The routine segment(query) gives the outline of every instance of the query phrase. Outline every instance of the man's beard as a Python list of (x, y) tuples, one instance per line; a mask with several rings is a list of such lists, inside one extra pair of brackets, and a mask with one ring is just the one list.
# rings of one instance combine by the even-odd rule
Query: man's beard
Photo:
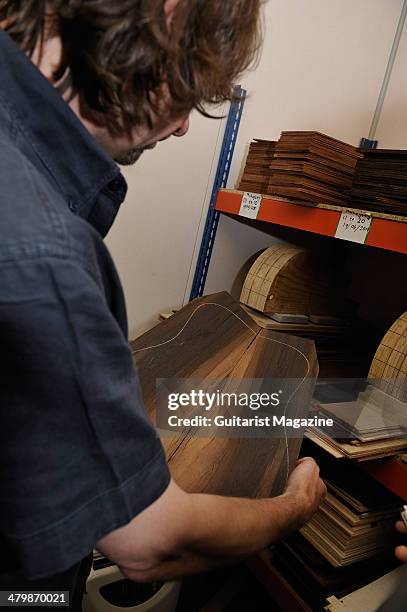
[(137, 147), (128, 151), (128, 152), (115, 158), (115, 160), (119, 165), (126, 166), (132, 165), (136, 163), (144, 151), (154, 149), (157, 143), (153, 143), (142, 147)]
[(141, 147), (132, 149), (126, 153), (115, 158), (115, 161), (120, 165), (125, 166), (129, 166), (135, 164), (145, 150), (145, 148)]

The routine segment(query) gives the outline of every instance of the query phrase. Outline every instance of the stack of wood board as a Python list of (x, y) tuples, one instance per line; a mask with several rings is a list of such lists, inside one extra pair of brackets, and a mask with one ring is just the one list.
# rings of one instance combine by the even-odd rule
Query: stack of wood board
[(278, 244), (271, 247), (262, 252), (251, 267), (246, 277), (242, 290), (240, 300), (244, 304), (260, 312), (308, 315), (326, 315), (344, 317), (355, 311), (355, 305), (344, 296), (343, 287), (345, 280), (335, 268), (324, 258), (318, 253), (292, 245), (284, 244)]
[(327, 496), (314, 516), (301, 530), (302, 535), (335, 567), (342, 567), (373, 556), (381, 551), (392, 547), (396, 537), (394, 523), (400, 512), (401, 499), (383, 487), (373, 479), (347, 462), (337, 462), (327, 456), (320, 456), (318, 458), (322, 476), (328, 488)]
[(362, 513), (346, 504), (339, 497), (329, 492), (314, 517), (300, 531), (313, 545), (333, 566), (338, 567), (351, 564), (357, 561), (373, 556), (394, 543), (394, 523), (400, 511), (396, 510), (385, 512), (368, 511)]
[(364, 461), (394, 456), (407, 450), (407, 441), (405, 437), (389, 440), (369, 442), (363, 442), (356, 441), (342, 442), (338, 440), (334, 440), (327, 432), (315, 427), (310, 427), (305, 434), (310, 439), (333, 456), (339, 459), (344, 458), (353, 459), (359, 461)]
[(306, 600), (313, 610), (320, 610), (327, 598), (332, 596), (341, 597), (367, 584), (391, 570), (398, 565), (394, 555), (393, 551), (385, 552), (347, 566), (339, 567), (333, 567), (314, 547), (301, 533), (297, 532), (278, 543), (273, 551), (273, 564), (302, 597)]
[(396, 320), (385, 335), (380, 344), (374, 357), (369, 373), (372, 385), (376, 386), (390, 395), (407, 403), (407, 311)]
[[(193, 301), (174, 315), (131, 343), (145, 404), (149, 415), (154, 421), (156, 405), (156, 379), (172, 379), (184, 391), (183, 381), (190, 381), (205, 392), (214, 392), (214, 383), (218, 391), (236, 392), (243, 386), (254, 385), (256, 393), (268, 389), (273, 379), (299, 379), (303, 381), (288, 404), (282, 401), (278, 410), (285, 410), (288, 419), (307, 415), (313, 390), (313, 381), (317, 375), (318, 367), (314, 343), (308, 340), (264, 330), (255, 324), (235, 300), (225, 292)], [(297, 437), (287, 437), (284, 431), (280, 437), (241, 438), (237, 437), (219, 437), (216, 432), (209, 434), (197, 427), (187, 426), (180, 431), (162, 439), (173, 477), (187, 492), (201, 492), (248, 497), (264, 497), (281, 493), (299, 452), (303, 432), (299, 428)]]
[(258, 139), (255, 139), (250, 145), (244, 171), (238, 188), (243, 191), (263, 194), (267, 193), (268, 186), (271, 173), (270, 165), (273, 158), (276, 142)]
[(374, 149), (370, 150), (361, 150), (364, 158), (357, 161), (352, 188), (350, 192), (351, 207), (399, 215), (407, 215), (407, 150)]
[(407, 412), (407, 313), (403, 313), (385, 335), (376, 352), (369, 371), (369, 385), (355, 402), (339, 404), (327, 404), (313, 403), (317, 414), (329, 414), (334, 420), (334, 428), (311, 427), (307, 435), (323, 448), (338, 458), (343, 457), (364, 460), (402, 454), (407, 450), (406, 418)]
[(284, 131), (281, 136), (275, 148), (273, 159), (270, 166), (272, 172), (267, 193), (303, 200), (312, 203), (324, 203), (342, 206), (348, 204), (348, 197), (346, 193), (351, 187), (354, 170), (358, 160), (362, 158), (362, 154), (355, 147), (318, 132), (294, 131)]
[[(313, 610), (320, 610), (327, 597), (334, 596), (340, 598), (371, 582), (399, 565), (391, 548), (368, 558), (340, 567), (332, 565), (301, 533), (297, 532), (286, 538), (273, 547), (272, 556), (273, 564), (304, 599)], [(388, 491), (355, 463), (345, 460), (339, 462), (310, 441), (305, 439), (301, 449), (301, 456), (313, 456), (320, 467), (321, 476), (328, 484), (329, 495), (338, 497), (346, 508), (353, 508), (353, 512), (357, 511), (366, 519), (369, 512), (371, 516), (396, 512), (403, 502), (400, 498)]]
[[(308, 427), (305, 435), (316, 444), (325, 450), (334, 457), (339, 459), (344, 458), (362, 461), (394, 456), (407, 451), (407, 438), (405, 434), (399, 437), (387, 439), (381, 439), (370, 441), (361, 441), (357, 439), (343, 439), (343, 430), (339, 430), (334, 427)], [(323, 413), (318, 411), (319, 403), (313, 402), (316, 409), (315, 414), (318, 416), (327, 416)], [(338, 439), (334, 436), (339, 435)]]

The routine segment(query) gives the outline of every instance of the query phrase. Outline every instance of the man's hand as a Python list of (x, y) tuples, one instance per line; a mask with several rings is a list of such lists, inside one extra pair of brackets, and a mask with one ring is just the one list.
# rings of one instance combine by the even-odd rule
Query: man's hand
[[(407, 546), (405, 545), (400, 545), (395, 548), (395, 554), (398, 559), (403, 562), (407, 562)], [(399, 532), (405, 536), (407, 535), (407, 528), (403, 521), (398, 521), (396, 524), (396, 528)]]
[(98, 543), (97, 548), (110, 559), (118, 564), (128, 578), (141, 582), (173, 579), (190, 574), (204, 571), (245, 558), (261, 550), (304, 524), (316, 511), (326, 492), (325, 486), (319, 477), (319, 468), (312, 459), (306, 458), (299, 461), (290, 478), (284, 494), (274, 498), (251, 500), (210, 495), (188, 494), (182, 490), (172, 481), (162, 496), (125, 526), (110, 533)]
[(293, 498), (298, 509), (298, 528), (310, 520), (325, 497), (327, 490), (325, 484), (319, 476), (319, 467), (312, 458), (306, 457), (297, 461), (296, 467), (289, 478), (285, 492), (285, 495)]

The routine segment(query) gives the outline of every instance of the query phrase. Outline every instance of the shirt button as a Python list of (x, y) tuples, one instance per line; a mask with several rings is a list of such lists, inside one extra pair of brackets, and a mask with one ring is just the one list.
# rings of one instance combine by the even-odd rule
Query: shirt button
[(78, 210), (78, 206), (76, 202), (71, 198), (69, 198), (68, 203), (68, 205), (71, 211), (76, 214)]
[(123, 186), (123, 182), (120, 176), (118, 176), (109, 183), (109, 189), (113, 192), (117, 192), (121, 190)]

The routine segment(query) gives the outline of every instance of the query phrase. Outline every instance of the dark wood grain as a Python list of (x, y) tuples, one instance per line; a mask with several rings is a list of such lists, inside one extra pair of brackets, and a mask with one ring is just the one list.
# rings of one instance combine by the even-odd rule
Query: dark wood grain
[[(248, 379), (263, 379), (256, 392), (270, 391), (270, 379), (316, 377), (318, 369), (315, 348), (312, 341), (261, 329), (226, 292), (193, 301), (170, 319), (162, 323), (132, 343), (132, 347), (148, 412), (154, 421), (156, 378), (200, 378), (200, 388), (210, 389), (215, 378), (223, 390), (231, 391), (248, 390)], [(171, 438), (162, 437), (173, 478), (187, 491), (250, 497), (260, 497), (279, 494), (284, 488), (288, 469), (292, 468), (298, 455), (302, 434), (300, 429), (296, 438), (242, 438), (196, 437), (197, 430), (188, 429)], [(312, 393), (312, 385), (304, 383), (286, 408), (286, 416), (294, 417), (307, 415)], [(168, 344), (146, 350), (139, 350), (164, 343)], [(305, 354), (305, 359), (295, 348)]]
[(350, 196), (352, 203), (352, 207), (392, 214), (401, 215), (407, 215), (407, 151), (403, 150), (373, 149), (375, 150), (363, 150), (364, 158), (357, 163)]

